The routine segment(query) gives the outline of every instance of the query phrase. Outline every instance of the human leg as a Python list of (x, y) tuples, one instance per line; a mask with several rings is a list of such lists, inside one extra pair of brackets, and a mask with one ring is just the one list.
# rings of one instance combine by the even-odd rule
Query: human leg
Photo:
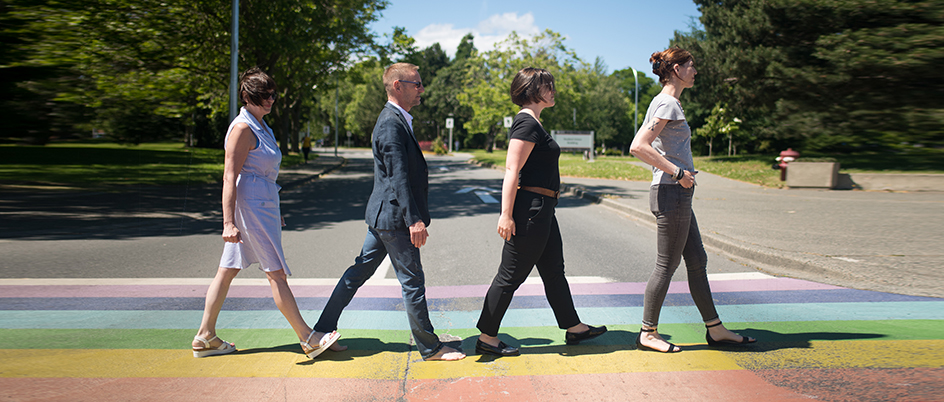
[(425, 296), (425, 278), (422, 268), (419, 249), (412, 244), (409, 232), (405, 230), (394, 230), (390, 231), (379, 231), (380, 237), (389, 253), (391, 261), (398, 279), (401, 284), (404, 303), (414, 341), (420, 354), (427, 360), (458, 360), (466, 356), (457, 357), (455, 350), (444, 346), (436, 334), (429, 318), (428, 307)]
[(706, 271), (707, 261), (707, 254), (704, 249), (694, 212), (692, 212), (688, 237), (683, 253), (686, 266), (690, 293), (706, 325), (706, 339), (709, 345), (716, 346), (727, 344), (739, 344), (756, 342), (753, 338), (741, 336), (725, 328), (721, 322), (712, 297)]
[(304, 340), (308, 339), (312, 330), (306, 323), (300, 313), (294, 296), (287, 282), (287, 277), (282, 269), (277, 271), (268, 271), (266, 274), (277, 307), (290, 324), (300, 340)]
[(208, 289), (205, 301), (205, 307), (200, 327), (192, 345), (195, 351), (200, 351), (208, 349), (217, 349), (227, 342), (225, 342), (216, 337), (216, 325), (222, 306), (227, 294), (232, 281), (240, 271), (240, 269), (219, 267), (217, 273)]
[(548, 234), (547, 230), (539, 232), (533, 228), (525, 235), (516, 235), (503, 244), (502, 257), (498, 272), (494, 278), (486, 294), (477, 327), (483, 334), (492, 338), (496, 338), (502, 320), (513, 298), (514, 293), (527, 278), (543, 251)]
[(648, 281), (645, 293), (642, 331), (639, 341), (642, 346), (661, 351), (674, 351), (674, 347), (662, 339), (657, 330), (660, 313), (671, 279), (681, 260), (688, 235), (691, 216), (691, 192), (677, 185), (657, 185), (650, 188), (650, 208), (657, 220), (657, 248), (658, 252), (656, 266)]
[(546, 297), (554, 313), (560, 329), (568, 329), (576, 326), (572, 332), (582, 332), (587, 330), (586, 325), (582, 324), (577, 314), (568, 282), (565, 276), (562, 248), (562, 240), (556, 216), (552, 215), (550, 221), (547, 240), (542, 254), (536, 263), (536, 267), (542, 279)]
[(317, 336), (335, 331), (341, 312), (350, 302), (359, 287), (371, 277), (386, 255), (387, 251), (377, 231), (369, 227), (360, 255), (355, 258), (355, 264), (349, 267), (341, 277), (324, 308), (320, 317), (314, 328)]
[(697, 308), (701, 314), (703, 321), (707, 323), (718, 318), (718, 314), (715, 307), (707, 277), (707, 254), (704, 249), (694, 212), (691, 215), (687, 239), (683, 251), (683, 256), (686, 267), (690, 293)]
[[(314, 358), (326, 349), (332, 346), (337, 340), (339, 336), (337, 332), (333, 332), (326, 336), (322, 335), (316, 338), (314, 338), (315, 331), (308, 326), (301, 315), (293, 294), (287, 282), (287, 277), (283, 269), (276, 271), (267, 271), (266, 274), (269, 281), (275, 302), (280, 311), (289, 322), (299, 339), (303, 350), (310, 358)], [(319, 340), (317, 347), (311, 345), (312, 338)]]
[(650, 194), (650, 207), (657, 220), (657, 253), (656, 266), (647, 283), (644, 300), (644, 307), (643, 324), (653, 327), (657, 326), (661, 310), (671, 279), (681, 260), (683, 251), (685, 247), (691, 220), (691, 198), (690, 193), (686, 194), (685, 189), (677, 185), (660, 185), (651, 187)]
[(566, 330), (565, 336), (566, 344), (575, 345), (583, 341), (592, 339), (606, 332), (606, 326), (594, 327), (581, 322), (577, 313), (567, 279), (565, 277), (561, 235), (558, 222), (555, 215), (551, 215), (549, 234), (543, 252), (537, 262), (536, 267), (542, 279), (546, 297), (555, 315), (559, 328)]

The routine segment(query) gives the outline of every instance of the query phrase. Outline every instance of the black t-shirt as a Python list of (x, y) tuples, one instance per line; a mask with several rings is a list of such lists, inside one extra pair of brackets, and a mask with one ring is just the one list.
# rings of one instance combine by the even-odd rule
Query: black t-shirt
[(524, 113), (518, 113), (514, 118), (510, 131), (509, 139), (518, 139), (536, 144), (535, 145), (519, 173), (519, 186), (530, 186), (546, 188), (557, 192), (560, 187), (559, 165), (560, 147), (544, 129), (531, 115)]

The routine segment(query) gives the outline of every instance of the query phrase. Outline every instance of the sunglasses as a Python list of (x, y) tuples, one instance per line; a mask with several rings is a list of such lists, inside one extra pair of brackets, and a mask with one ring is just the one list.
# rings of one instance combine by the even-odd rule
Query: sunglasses
[(277, 93), (273, 92), (269, 93), (265, 93), (258, 95), (262, 101), (264, 101), (270, 99), (274, 101), (278, 100), (279, 97)]
[(402, 80), (398, 80), (399, 82), (410, 83), (415, 85), (417, 89), (423, 88), (424, 86), (422, 82), (420, 81), (414, 81)]

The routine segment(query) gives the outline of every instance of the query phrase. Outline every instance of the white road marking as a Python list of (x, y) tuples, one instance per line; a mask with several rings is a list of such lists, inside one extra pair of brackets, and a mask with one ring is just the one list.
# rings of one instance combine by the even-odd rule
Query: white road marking
[(499, 203), (499, 201), (490, 194), (488, 192), (482, 191), (476, 191), (475, 193), (484, 203), (488, 204), (492, 204)]
[[(209, 286), (213, 278), (20, 278), (16, 279), (0, 279), (0, 286), (44, 286), (55, 285), (59, 286), (104, 285), (118, 286), (125, 285), (175, 285), (179, 286), (194, 285)], [(385, 278), (386, 274), (392, 267), (388, 259), (381, 263), (376, 273), (364, 284), (375, 286), (401, 286), (396, 278)], [(748, 273), (731, 273), (709, 274), (709, 281), (735, 280), (768, 279), (776, 277), (757, 272)], [(289, 278), (290, 284), (294, 286), (335, 286), (340, 278)], [(610, 278), (595, 276), (567, 276), (568, 283), (612, 283), (617, 282)], [(232, 281), (232, 286), (269, 286), (268, 280), (264, 278), (237, 278)], [(525, 284), (538, 284), (542, 283), (539, 276), (527, 277)]]

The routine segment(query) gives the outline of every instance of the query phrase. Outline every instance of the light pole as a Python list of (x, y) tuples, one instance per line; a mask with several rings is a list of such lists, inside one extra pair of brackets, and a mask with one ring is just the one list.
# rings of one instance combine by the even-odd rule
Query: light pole
[(238, 52), (239, 12), (239, 0), (233, 0), (232, 13), (232, 30), (231, 53), (231, 70), (230, 89), (229, 112), (230, 121), (234, 120), (237, 114), (238, 108), (238, 57)]
[(638, 79), (638, 75), (637, 70), (631, 67), (633, 71), (634, 77), (635, 89), (634, 93), (635, 97), (634, 104), (634, 137), (638, 129), (638, 92), (639, 88)]

